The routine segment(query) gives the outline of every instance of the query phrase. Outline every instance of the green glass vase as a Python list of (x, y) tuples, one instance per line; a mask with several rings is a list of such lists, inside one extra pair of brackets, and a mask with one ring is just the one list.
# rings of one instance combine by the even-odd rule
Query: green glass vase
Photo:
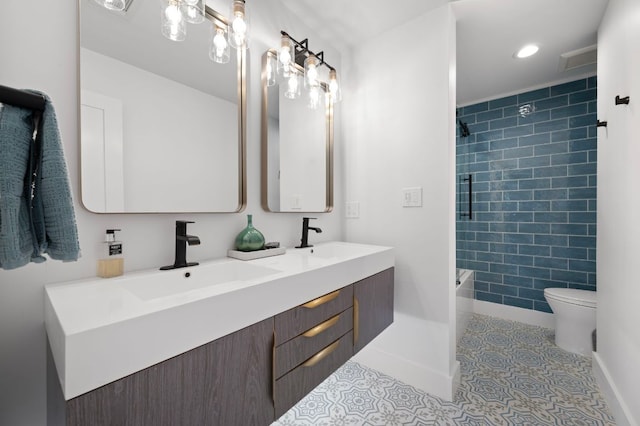
[(261, 250), (264, 248), (265, 240), (263, 234), (253, 226), (252, 221), (252, 214), (247, 215), (248, 223), (246, 227), (238, 234), (235, 240), (235, 244), (236, 250), (245, 252), (252, 251)]

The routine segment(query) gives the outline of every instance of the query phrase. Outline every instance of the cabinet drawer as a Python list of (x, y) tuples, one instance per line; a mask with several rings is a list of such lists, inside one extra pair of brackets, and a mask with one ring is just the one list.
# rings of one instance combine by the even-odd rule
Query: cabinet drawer
[(276, 346), (282, 344), (343, 311), (347, 309), (353, 305), (353, 286), (348, 286), (333, 292), (322, 296), (307, 303), (291, 309), (275, 316), (275, 342)]
[(339, 367), (345, 363), (352, 355), (353, 331), (349, 332), (321, 351), (304, 363), (279, 379), (275, 381), (274, 388), (275, 415), (277, 419), (323, 381)]
[(353, 328), (353, 308), (350, 308), (334, 316), (294, 338), (279, 346), (275, 349), (274, 370), (274, 376), (276, 379), (280, 377), (302, 363), (327, 346), (342, 336)]

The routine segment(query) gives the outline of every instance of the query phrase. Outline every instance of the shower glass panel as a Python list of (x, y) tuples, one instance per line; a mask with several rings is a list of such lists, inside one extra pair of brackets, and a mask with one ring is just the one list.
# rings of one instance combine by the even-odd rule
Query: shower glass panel
[(473, 196), (472, 189), (474, 176), (470, 169), (470, 165), (473, 161), (474, 154), (470, 148), (475, 140), (475, 135), (470, 134), (467, 122), (462, 114), (462, 108), (457, 111), (458, 123), (456, 137), (456, 171), (457, 175), (456, 196), (456, 266), (457, 270), (456, 277), (458, 281), (458, 270), (463, 269), (472, 269), (469, 263), (475, 260), (470, 257), (475, 253), (468, 248), (469, 240), (473, 241), (475, 238), (467, 238), (469, 232), (474, 232), (471, 228), (473, 217)]

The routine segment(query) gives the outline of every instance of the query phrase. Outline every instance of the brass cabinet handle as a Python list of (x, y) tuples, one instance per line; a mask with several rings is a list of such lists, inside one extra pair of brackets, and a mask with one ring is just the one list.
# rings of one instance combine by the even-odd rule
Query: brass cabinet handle
[(333, 352), (338, 348), (340, 341), (339, 339), (333, 343), (313, 356), (304, 363), (303, 362), (302, 366), (307, 367), (311, 367), (315, 365)]
[(306, 308), (315, 308), (332, 300), (338, 297), (340, 290), (337, 290), (333, 292), (320, 297), (304, 304), (302, 306)]
[(340, 318), (340, 314), (337, 315), (322, 323), (308, 330), (307, 332), (303, 333), (303, 337), (313, 337), (321, 333), (329, 328), (333, 326), (338, 322)]
[(354, 305), (353, 316), (354, 314), (353, 323), (354, 327), (353, 329), (354, 331), (353, 336), (354, 346), (357, 342), (359, 337), (359, 303), (358, 299), (354, 297)]

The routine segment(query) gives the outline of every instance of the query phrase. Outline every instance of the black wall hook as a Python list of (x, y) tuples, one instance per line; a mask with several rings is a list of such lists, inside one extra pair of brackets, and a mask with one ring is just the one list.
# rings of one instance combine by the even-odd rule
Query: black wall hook
[(615, 99), (615, 105), (628, 104), (629, 104), (630, 100), (630, 97), (628, 96), (622, 98), (618, 95)]
[(607, 127), (607, 121), (603, 121), (597, 120), (597, 122), (596, 126), (599, 127)]

